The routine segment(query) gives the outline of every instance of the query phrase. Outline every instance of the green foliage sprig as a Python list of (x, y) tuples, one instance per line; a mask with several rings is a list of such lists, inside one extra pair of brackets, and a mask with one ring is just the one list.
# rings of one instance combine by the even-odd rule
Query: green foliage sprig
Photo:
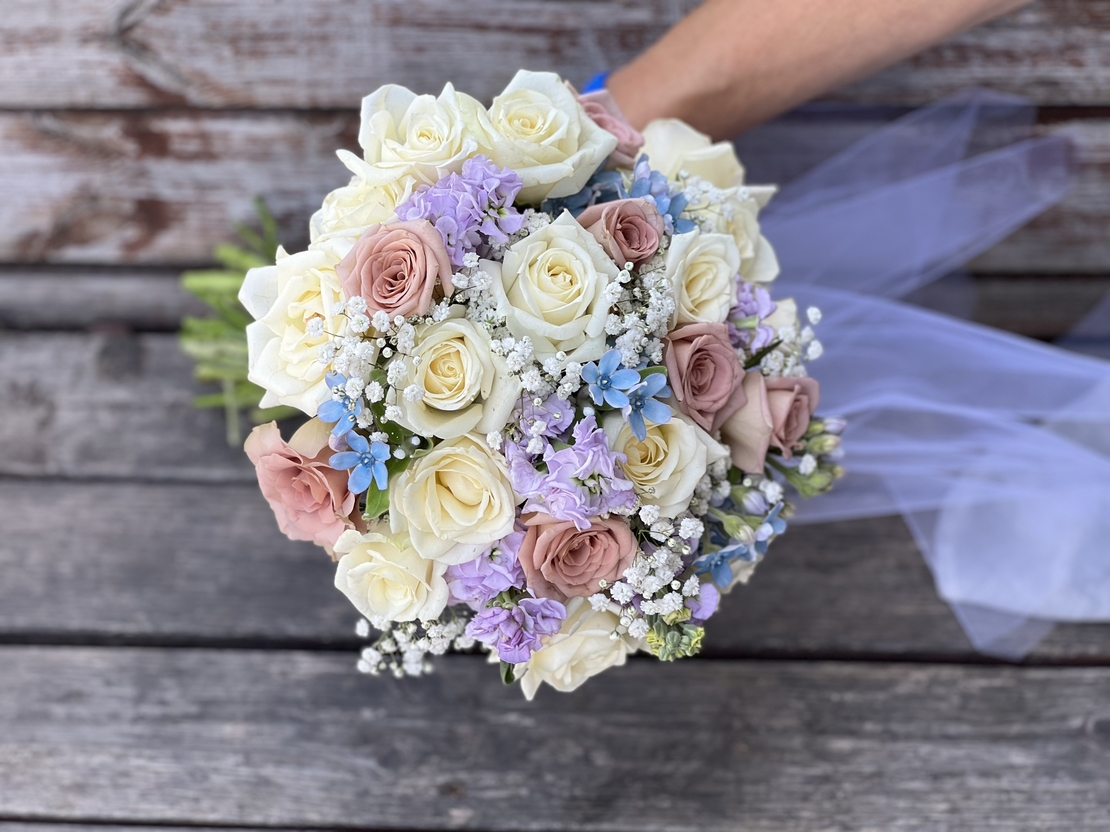
[(259, 408), (264, 390), (248, 380), (248, 355), (246, 327), (253, 320), (237, 298), (245, 277), (250, 269), (274, 264), (278, 245), (276, 223), (260, 198), (255, 203), (261, 227), (260, 232), (241, 224), (235, 228), (244, 245), (223, 244), (214, 248), (214, 256), (223, 268), (188, 271), (181, 276), (181, 287), (212, 309), (210, 316), (184, 318), (179, 336), (180, 348), (195, 361), (194, 377), (199, 381), (219, 385), (218, 392), (196, 396), (193, 404), (199, 408), (222, 408), (225, 412), (227, 442), (234, 447), (242, 443), (241, 420), (244, 413), (254, 424), (287, 418), (299, 413), (292, 407)]

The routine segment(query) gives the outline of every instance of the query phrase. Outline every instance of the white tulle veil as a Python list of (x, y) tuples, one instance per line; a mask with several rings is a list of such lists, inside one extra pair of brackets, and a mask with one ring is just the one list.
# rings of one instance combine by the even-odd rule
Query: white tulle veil
[(763, 214), (763, 231), (774, 245), (783, 268), (776, 294), (823, 310), (818, 333), (826, 352), (810, 369), (822, 384), (822, 412), (850, 419), (844, 438), (846, 477), (830, 495), (801, 504), (796, 523), (902, 513), (933, 573), (939, 594), (950, 604), (977, 650), (1007, 658), (1022, 657), (1059, 621), (1110, 620), (1110, 362), (1078, 352), (1096, 345), (1110, 329), (1110, 303), (1096, 310), (1057, 346), (1009, 334), (905, 302), (906, 296), (950, 273), (1062, 198), (1070, 187), (1070, 146), (1062, 137), (1032, 137), (1032, 106), (1020, 99), (975, 90), (913, 112), (864, 137), (787, 184)]

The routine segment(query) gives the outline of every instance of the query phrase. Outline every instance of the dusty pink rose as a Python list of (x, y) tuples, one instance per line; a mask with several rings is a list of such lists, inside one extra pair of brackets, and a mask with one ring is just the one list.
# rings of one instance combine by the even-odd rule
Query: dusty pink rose
[(768, 402), (767, 382), (761, 372), (749, 371), (743, 376), (742, 385), (746, 402), (721, 425), (721, 439), (729, 448), (732, 461), (735, 466), (748, 473), (762, 472), (774, 429), (774, 425)]
[(627, 522), (621, 517), (594, 518), (590, 527), (580, 532), (572, 521), (561, 521), (539, 512), (526, 514), (522, 517), (526, 532), (518, 554), (529, 588), (536, 596), (565, 602), (568, 598), (592, 595), (600, 591), (602, 580), (612, 583), (621, 577), (636, 556), (636, 542)]
[(578, 101), (592, 121), (602, 129), (616, 137), (618, 141), (617, 147), (609, 157), (607, 168), (632, 167), (644, 142), (642, 134), (631, 126), (620, 110), (616, 102), (607, 90), (601, 90), (577, 96)]
[(327, 462), (333, 452), (328, 446), (329, 429), (318, 420), (313, 419), (298, 430), (287, 444), (283, 440), (275, 422), (254, 428), (243, 447), (255, 467), (261, 490), (274, 513), (281, 531), (291, 539), (312, 541), (333, 553), (333, 547), (339, 536), (348, 528), (365, 528), (357, 509), (357, 499), (347, 488), (348, 473), (332, 469)]
[(770, 443), (781, 449), (784, 458), (790, 459), (794, 447), (807, 430), (811, 418), (818, 405), (820, 392), (818, 382), (811, 378), (790, 378), (769, 379), (766, 382), (768, 407), (773, 421), (773, 431)]
[(376, 311), (383, 311), (392, 316), (422, 314), (431, 306), (437, 279), (448, 297), (453, 289), (451, 281), (452, 269), (447, 252), (439, 232), (426, 220), (372, 225), (362, 234), (352, 249), (335, 268), (346, 298), (363, 296), (371, 314)]
[(716, 434), (726, 420), (744, 405), (747, 399), (742, 383), (745, 371), (730, 341), (727, 323), (694, 323), (679, 327), (664, 338), (664, 363), (677, 408), (710, 434)]
[(590, 206), (578, 216), (578, 222), (598, 241), (609, 256), (622, 268), (627, 261), (638, 265), (650, 259), (658, 249), (664, 230), (664, 221), (653, 203), (643, 198), (630, 198)]

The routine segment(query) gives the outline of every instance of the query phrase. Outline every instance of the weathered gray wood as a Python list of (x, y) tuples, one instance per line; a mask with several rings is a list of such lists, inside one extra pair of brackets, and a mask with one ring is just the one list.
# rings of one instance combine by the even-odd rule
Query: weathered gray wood
[[(128, 824), (124, 826), (109, 824), (88, 824), (65, 822), (61, 823), (0, 821), (4, 832), (215, 832), (218, 828), (226, 831), (227, 827), (186, 826), (152, 826)], [(236, 832), (264, 832), (261, 827), (240, 827), (235, 827)], [(307, 832), (307, 830), (288, 829), (284, 832)]]
[[(0, 176), (10, 197), (0, 203), (0, 261), (71, 263), (194, 263), (208, 261), (214, 244), (234, 238), (233, 224), (253, 219), (253, 196), (262, 195), (283, 224), (283, 239), (291, 251), (306, 244), (308, 219), (328, 190), (345, 182), (349, 175), (333, 154), (338, 147), (356, 147), (357, 115), (259, 114), (180, 114), (0, 113)], [(1067, 200), (1003, 243), (976, 264), (978, 270), (1017, 273), (1105, 272), (1110, 266), (1110, 240), (1103, 231), (1110, 215), (1110, 119), (1071, 120), (1044, 127), (1074, 137), (1081, 166), (1076, 188)], [(811, 154), (820, 156), (824, 143), (861, 132), (858, 118), (842, 126), (837, 114), (819, 123), (788, 121), (754, 146), (769, 157), (752, 171), (795, 169)]]
[(442, 829), (751, 830), (1102, 830), (1110, 807), (1110, 723), (1107, 716), (1110, 669), (1021, 669), (779, 662), (690, 662), (665, 665), (639, 659), (589, 682), (572, 697), (545, 692), (530, 705), (477, 656), (445, 659), (437, 675), (421, 682), (378, 680), (354, 674), (348, 657), (292, 652), (6, 648), (0, 651), (0, 815), (136, 822)]
[(829, 100), (918, 105), (957, 90), (979, 85), (1031, 98), (1045, 105), (1104, 105), (1110, 101), (1110, 66), (1106, 59), (1110, 45), (1110, 4), (1102, 0), (1041, 0), (995, 21), (972, 30), (893, 67), (828, 95)]
[(317, 0), (309, 6), (297, 0), (270, 2), (263, 11), (253, 3), (217, 1), (108, 3), (91, 0), (68, 1), (65, 15), (57, 15), (49, 5), (14, 7), (5, 22), (7, 48), (0, 55), (0, 107), (142, 107), (167, 104), (218, 107), (328, 108), (356, 106), (361, 97), (383, 83), (399, 83), (422, 92), (437, 92), (448, 81), (475, 96), (488, 99), (501, 90), (519, 67), (557, 71), (580, 84), (599, 70), (625, 62), (645, 48), (699, 0), (555, 0), (469, 0), (465, 5), (449, 0), (361, 0)]
[(0, 330), (119, 329), (177, 331), (184, 315), (203, 315), (208, 308), (180, 288), (178, 270), (166, 270), (105, 268), (62, 269), (54, 267), (28, 269), (18, 268), (0, 270)]
[(242, 450), (226, 445), (223, 411), (194, 409), (192, 401), (201, 388), (191, 381), (191, 361), (180, 352), (174, 335), (94, 334), (0, 333), (0, 374), (0, 473), (10, 474), (222, 481), (250, 481), (254, 477)]
[[(143, 644), (330, 644), (355, 649), (353, 606), (332, 586), (333, 566), (321, 549), (285, 540), (255, 486), (68, 483), (41, 481), (0, 481), (0, 574), (0, 640), (66, 642), (123, 640)], [(929, 573), (900, 519), (888, 519), (793, 528), (776, 545), (750, 585), (731, 594), (708, 630), (706, 656), (835, 656), (975, 659), (975, 655), (947, 607), (937, 598)], [(1110, 661), (1110, 626), (1063, 626), (1033, 653), (1034, 661)]]
[[(602, 68), (622, 65), (656, 39), (668, 26), (698, 4), (696, 0), (593, 0), (482, 0), (478, 2), (370, 0), (356, 4), (327, 0), (307, 6), (292, 0), (269, 3), (262, 13), (252, 3), (207, 1), (116, 3), (70, 0), (63, 16), (44, 4), (16, 4), (5, 17), (6, 48), (0, 54), (0, 106), (8, 108), (106, 108), (163, 106), (316, 108), (349, 107), (381, 83), (401, 83), (422, 91), (436, 91), (447, 81), (486, 100), (499, 91), (518, 66), (554, 70), (579, 83)], [(1110, 68), (1104, 58), (1110, 48), (1110, 4), (1103, 0), (1047, 0), (961, 36), (900, 65), (829, 96), (840, 100), (917, 104), (973, 83), (1031, 96), (1047, 104), (1100, 105), (1110, 104)], [(496, 56), (496, 60), (475, 60), (475, 56)]]

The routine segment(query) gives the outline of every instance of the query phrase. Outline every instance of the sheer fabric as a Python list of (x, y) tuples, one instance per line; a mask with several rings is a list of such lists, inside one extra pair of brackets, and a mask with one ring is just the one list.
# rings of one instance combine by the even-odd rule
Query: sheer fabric
[(1110, 301), (1095, 309), (1058, 347), (1018, 337), (900, 300), (948, 274), (1061, 199), (1068, 191), (1071, 169), (1070, 147), (1064, 138), (1032, 136), (1033, 108), (1023, 100), (976, 90), (918, 110), (864, 137), (783, 187), (763, 215), (763, 230), (779, 256), (782, 272), (776, 294), (823, 310), (818, 333), (826, 352), (811, 368), (822, 384), (822, 412), (850, 419), (844, 438), (848, 475), (830, 495), (802, 504), (795, 522), (814, 522), (902, 513), (933, 573), (939, 594), (948, 602), (976, 648), (991, 655), (1019, 659), (1050, 631), (1054, 621), (1110, 621), (1110, 363), (1104, 360)]

